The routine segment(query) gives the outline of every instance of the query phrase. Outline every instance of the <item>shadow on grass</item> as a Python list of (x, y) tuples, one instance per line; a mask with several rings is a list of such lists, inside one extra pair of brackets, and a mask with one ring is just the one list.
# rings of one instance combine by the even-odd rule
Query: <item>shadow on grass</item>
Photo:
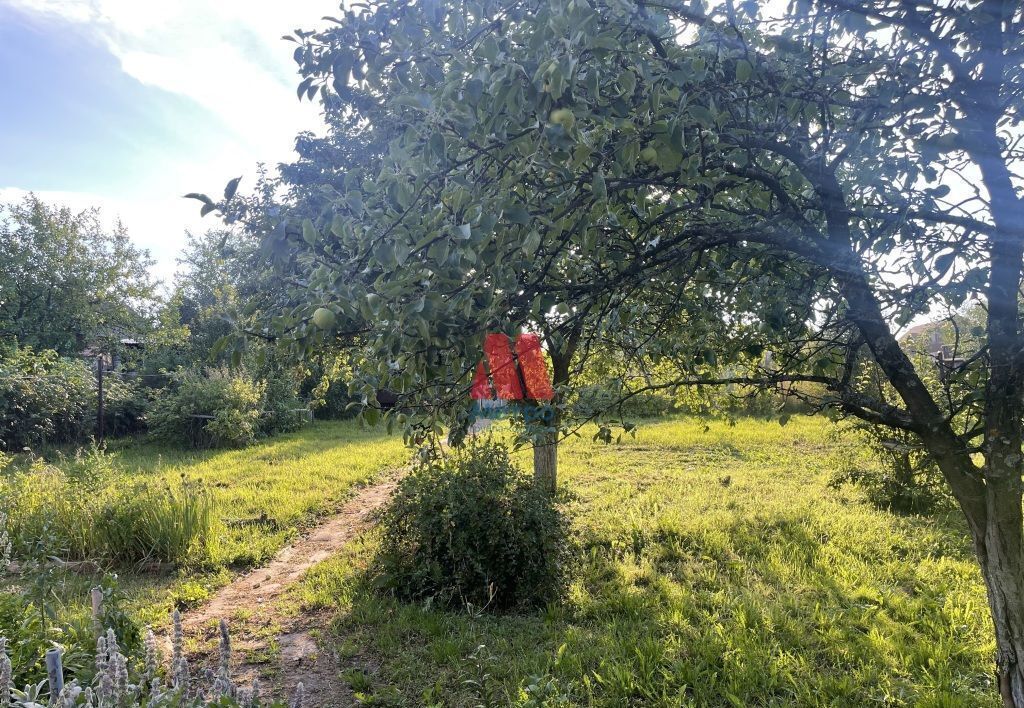
[[(837, 544), (817, 519), (795, 513), (735, 520), (722, 529), (660, 532), (620, 541), (587, 545), (579, 578), (565, 604), (530, 615), (473, 615), (404, 604), (377, 593), (366, 561), (374, 549), (372, 540), (311, 577), (307, 603), (334, 605), (339, 610), (334, 628), (337, 644), (379, 670), (371, 683), (381, 695), (398, 693), (408, 705), (441, 698), (449, 705), (470, 705), (498, 696), (499, 704), (516, 703), (524, 692), (564, 697), (573, 705), (906, 705), (996, 705), (988, 677), (987, 621), (964, 550), (952, 558), (934, 558), (906, 549)], [(904, 521), (922, 527), (917, 535), (935, 533), (926, 519)], [(903, 541), (912, 545), (913, 529)]]

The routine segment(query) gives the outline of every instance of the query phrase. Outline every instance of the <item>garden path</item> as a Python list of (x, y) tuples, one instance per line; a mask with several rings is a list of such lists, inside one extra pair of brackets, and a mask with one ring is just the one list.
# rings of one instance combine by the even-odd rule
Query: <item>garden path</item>
[(316, 641), (317, 634), (326, 628), (328, 618), (298, 611), (284, 602), (286, 592), (309, 568), (339, 552), (345, 545), (373, 524), (373, 515), (391, 497), (400, 474), (394, 473), (377, 482), (362, 488), (334, 515), (292, 544), (281, 550), (269, 564), (240, 577), (221, 589), (206, 603), (181, 615), (186, 651), (193, 668), (217, 666), (218, 625), (221, 618), (228, 619), (232, 641), (232, 678), (239, 687), (248, 687), (258, 676), (263, 698), (289, 699), (299, 682), (303, 683), (307, 706), (339, 706), (356, 704), (350, 688), (340, 675), (343, 666), (356, 663), (351, 656), (344, 661)]

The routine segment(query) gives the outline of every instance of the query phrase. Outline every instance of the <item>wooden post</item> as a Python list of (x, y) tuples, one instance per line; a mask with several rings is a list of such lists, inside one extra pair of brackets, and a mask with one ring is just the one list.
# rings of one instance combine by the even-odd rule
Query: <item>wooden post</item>
[(98, 397), (97, 420), (97, 438), (100, 443), (104, 438), (104, 390), (103, 386), (104, 378), (104, 367), (103, 358), (102, 354), (97, 357), (97, 377)]
[(57, 698), (63, 690), (64, 685), (61, 650), (57, 648), (48, 649), (45, 655), (45, 660), (50, 696), (50, 701), (51, 705), (56, 704)]
[(91, 589), (91, 601), (93, 628), (95, 639), (99, 638), (103, 631), (102, 622), (102, 607), (103, 593), (102, 588), (97, 586)]

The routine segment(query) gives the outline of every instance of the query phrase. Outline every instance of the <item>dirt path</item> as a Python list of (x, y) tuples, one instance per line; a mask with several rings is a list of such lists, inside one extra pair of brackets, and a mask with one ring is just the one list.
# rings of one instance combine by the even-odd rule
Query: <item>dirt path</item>
[(340, 678), (341, 662), (327, 647), (319, 647), (315, 637), (324, 629), (329, 618), (308, 613), (285, 612), (281, 602), (287, 589), (298, 581), (309, 568), (339, 552), (343, 546), (372, 524), (372, 514), (384, 504), (393, 492), (399, 475), (394, 473), (381, 481), (360, 489), (336, 514), (291, 545), (281, 550), (269, 564), (237, 579), (217, 592), (209, 602), (183, 615), (182, 620), (190, 662), (194, 666), (213, 665), (216, 661), (218, 635), (217, 626), (221, 617), (228, 620), (232, 637), (233, 677), (237, 686), (249, 686), (258, 675), (264, 698), (289, 698), (300, 681), (305, 685), (306, 706), (342, 706), (356, 704), (347, 683)]

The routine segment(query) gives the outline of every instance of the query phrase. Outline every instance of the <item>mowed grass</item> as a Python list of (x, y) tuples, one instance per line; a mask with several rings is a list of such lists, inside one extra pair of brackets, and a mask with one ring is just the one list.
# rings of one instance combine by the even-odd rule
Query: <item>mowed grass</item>
[(644, 425), (635, 438), (607, 447), (584, 437), (565, 444), (560, 457), (561, 480), (582, 546), (582, 566), (567, 603), (535, 615), (475, 616), (401, 604), (376, 595), (366, 574), (376, 541), (371, 532), (342, 556), (316, 567), (295, 594), (296, 610), (329, 609), (336, 617), (328, 639), (355, 668), (345, 674), (365, 699), (393, 705), (481, 705), (716, 706), (831, 705), (998, 706), (990, 678), (994, 650), (982, 583), (957, 517), (901, 517), (873, 508), (855, 489), (831, 490), (826, 483), (839, 463), (871, 464), (856, 440), (837, 438), (830, 422), (796, 418), (785, 427), (753, 419), (729, 423), (676, 420)]

